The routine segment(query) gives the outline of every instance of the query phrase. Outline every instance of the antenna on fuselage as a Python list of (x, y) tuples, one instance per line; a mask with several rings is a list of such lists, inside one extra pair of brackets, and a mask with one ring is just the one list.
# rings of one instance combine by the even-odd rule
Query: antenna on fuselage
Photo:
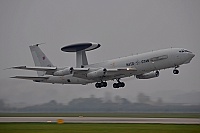
[(61, 49), (62, 51), (67, 52), (76, 52), (76, 67), (79, 68), (84, 67), (84, 65), (88, 65), (88, 62), (86, 52), (87, 51), (93, 50), (99, 48), (101, 45), (97, 43), (75, 43), (77, 44), (73, 44), (66, 46), (65, 46), (62, 48)]
[(33, 45), (34, 47), (34, 45), (37, 46), (42, 45), (46, 43), (38, 43)]

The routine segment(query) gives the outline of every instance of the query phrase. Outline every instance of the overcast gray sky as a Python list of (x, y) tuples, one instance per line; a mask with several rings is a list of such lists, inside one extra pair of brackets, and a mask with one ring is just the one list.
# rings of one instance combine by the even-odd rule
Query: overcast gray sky
[[(140, 91), (155, 98), (162, 97), (164, 101), (169, 101), (173, 96), (190, 92), (200, 92), (200, 62), (199, 58), (200, 54), (200, 0), (0, 0), (0, 92), (0, 99), (4, 99), (8, 103), (16, 103), (35, 104), (47, 102), (50, 100), (57, 100), (58, 102), (67, 103), (73, 98), (84, 97), (88, 97), (93, 94), (99, 97), (104, 96), (105, 92), (110, 92), (113, 96), (116, 95), (127, 98), (132, 101), (136, 101), (136, 96)], [(43, 42), (46, 44), (41, 46), (41, 48), (55, 65), (60, 66), (75, 66), (75, 55), (72, 53), (65, 53), (60, 50), (61, 47), (72, 43), (81, 42), (96, 42), (102, 44), (99, 49), (87, 53), (89, 62), (93, 63), (109, 59), (166, 48), (175, 47), (185, 48), (197, 54), (190, 64), (184, 65), (180, 67), (180, 74), (176, 76), (172, 74), (172, 69), (165, 70), (161, 71), (160, 77), (148, 80), (138, 80), (133, 77), (125, 80), (126, 84), (125, 88), (117, 90), (112, 89), (112, 85), (113, 81), (109, 82), (108, 87), (103, 89), (95, 89), (94, 84), (84, 86), (78, 85), (57, 85), (37, 83), (24, 80), (10, 79), (9, 76), (22, 75), (36, 75), (36, 72), (16, 70), (2, 70), (12, 66), (25, 65), (32, 66), (34, 65), (31, 54), (29, 50), (29, 45)]]

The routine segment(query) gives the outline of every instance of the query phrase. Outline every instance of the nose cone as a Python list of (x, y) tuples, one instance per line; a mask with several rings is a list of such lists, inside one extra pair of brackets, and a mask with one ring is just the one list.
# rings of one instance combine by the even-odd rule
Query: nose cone
[(183, 63), (186, 64), (190, 63), (190, 62), (195, 55), (196, 54), (191, 53), (187, 53), (187, 55), (188, 59)]
[(190, 54), (191, 58), (192, 58), (196, 55), (192, 53)]
[(191, 59), (196, 55), (194, 53), (190, 52), (188, 54), (187, 52), (187, 56), (190, 60)]

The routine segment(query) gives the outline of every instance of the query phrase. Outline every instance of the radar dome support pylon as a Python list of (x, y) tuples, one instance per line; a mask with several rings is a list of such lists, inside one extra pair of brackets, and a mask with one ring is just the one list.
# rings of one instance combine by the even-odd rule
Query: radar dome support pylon
[(66, 46), (62, 47), (61, 50), (65, 52), (76, 52), (76, 67), (78, 68), (85, 67), (83, 66), (88, 65), (88, 62), (86, 52), (87, 51), (93, 50), (99, 48), (101, 45), (97, 43), (75, 43), (77, 44), (73, 44)]

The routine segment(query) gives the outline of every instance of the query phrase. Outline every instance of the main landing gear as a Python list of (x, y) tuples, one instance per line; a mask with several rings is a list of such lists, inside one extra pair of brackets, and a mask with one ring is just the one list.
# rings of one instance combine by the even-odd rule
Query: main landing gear
[(119, 83), (114, 83), (113, 86), (113, 88), (118, 88), (126, 86), (125, 85), (125, 83), (124, 82), (120, 82), (118, 78), (117, 81)]
[(95, 85), (96, 88), (107, 87), (107, 82), (102, 82), (104, 81), (100, 82), (101, 83), (97, 82)]
[(179, 70), (176, 69), (180, 66), (176, 66), (174, 70), (173, 69), (173, 74), (179, 74)]
[[(118, 88), (126, 86), (125, 85), (125, 83), (120, 81), (121, 80), (117, 79), (117, 83), (115, 83), (113, 84), (113, 88)], [(107, 82), (103, 81), (105, 82), (101, 81), (103, 82), (97, 82), (95, 85), (96, 88), (107, 87)]]

